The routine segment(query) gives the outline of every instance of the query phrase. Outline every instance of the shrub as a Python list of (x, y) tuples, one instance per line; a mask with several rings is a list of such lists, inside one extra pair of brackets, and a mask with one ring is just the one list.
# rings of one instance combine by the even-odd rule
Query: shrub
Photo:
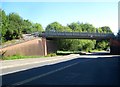
[(56, 53), (51, 53), (46, 56), (47, 57), (51, 57), (56, 56)]

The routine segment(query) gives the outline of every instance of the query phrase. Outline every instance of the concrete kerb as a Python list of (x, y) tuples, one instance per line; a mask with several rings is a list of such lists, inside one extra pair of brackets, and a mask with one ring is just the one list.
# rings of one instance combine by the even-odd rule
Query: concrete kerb
[(1, 63), (2, 67), (0, 69), (5, 69), (15, 67), (28, 65), (40, 63), (44, 63), (49, 61), (52, 62), (53, 60), (53, 62), (57, 60), (61, 60), (65, 61), (79, 57), (79, 55), (74, 54), (70, 54), (72, 55), (62, 56), (51, 57), (45, 58), (37, 58), (23, 59), (13, 60), (9, 60), (1, 61)]

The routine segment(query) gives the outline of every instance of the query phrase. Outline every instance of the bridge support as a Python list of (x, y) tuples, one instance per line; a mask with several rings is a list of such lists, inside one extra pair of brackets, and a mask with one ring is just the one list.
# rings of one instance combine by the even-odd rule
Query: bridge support
[(43, 37), (42, 38), (42, 46), (44, 50), (43, 49), (44, 53), (45, 56), (51, 53), (56, 53), (57, 49), (57, 45), (56, 40), (52, 39), (47, 39)]
[(47, 53), (47, 43), (46, 38), (42, 38), (42, 42), (44, 54), (46, 57)]
[(110, 39), (110, 53), (114, 55), (120, 55), (120, 41), (114, 39)]

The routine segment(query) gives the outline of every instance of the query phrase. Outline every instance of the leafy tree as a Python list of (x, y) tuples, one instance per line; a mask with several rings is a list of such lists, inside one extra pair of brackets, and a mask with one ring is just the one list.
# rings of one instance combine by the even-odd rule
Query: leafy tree
[(46, 27), (46, 31), (55, 31), (53, 32), (58, 31), (64, 31), (64, 30), (63, 26), (59, 23), (58, 22), (54, 22), (50, 24)]
[(96, 28), (91, 24), (85, 23), (87, 24), (82, 25), (82, 31), (85, 32), (96, 32)]
[[(22, 35), (22, 25), (23, 25), (23, 19), (17, 13), (11, 13), (8, 15), (9, 20), (8, 20), (8, 28), (7, 28), (7, 32), (12, 32), (10, 34), (9, 33), (6, 33), (6, 35), (5, 36), (8, 35), (8, 37), (11, 37), (11, 39), (6, 38), (6, 40), (11, 40), (11, 39), (18, 39), (18, 38), (21, 38)], [(16, 36), (14, 36), (16, 34)], [(11, 34), (11, 35), (10, 34)]]
[(12, 40), (13, 38), (13, 33), (9, 28), (6, 32), (5, 36), (4, 34), (6, 40)]
[(36, 23), (32, 25), (32, 32), (42, 32), (43, 30), (42, 25), (37, 23)]
[(72, 32), (72, 29), (67, 26), (63, 26), (64, 32)]
[(105, 33), (112, 33), (111, 29), (107, 26), (105, 26), (101, 27), (101, 28), (104, 34)]
[(100, 40), (102, 41), (98, 41), (96, 44), (96, 49), (102, 50), (106, 50), (109, 46), (108, 45), (108, 41), (104, 40)]
[(4, 10), (0, 9), (0, 30), (1, 34), (0, 35), (2, 39), (2, 42), (14, 39), (17, 39), (22, 38), (22, 34), (25, 34), (34, 32), (38, 31), (39, 32), (43, 31), (43, 28), (42, 28), (41, 24), (35, 23), (35, 24), (31, 22), (28, 20), (26, 20), (19, 16), (19, 14), (15, 13), (11, 13), (7, 15), (6, 14)]
[(6, 15), (5, 11), (1, 9), (0, 10), (0, 29), (2, 40), (3, 43), (5, 40), (4, 36), (6, 32), (8, 25), (8, 17)]
[(28, 20), (24, 20), (23, 23), (22, 32), (23, 34), (27, 34), (32, 32), (32, 23)]
[(96, 31), (98, 33), (103, 33), (103, 30), (101, 28), (97, 28)]
[(67, 26), (69, 27), (73, 30), (71, 31), (78, 32), (82, 32), (82, 29), (80, 25), (81, 24), (75, 23), (74, 22), (69, 25)]

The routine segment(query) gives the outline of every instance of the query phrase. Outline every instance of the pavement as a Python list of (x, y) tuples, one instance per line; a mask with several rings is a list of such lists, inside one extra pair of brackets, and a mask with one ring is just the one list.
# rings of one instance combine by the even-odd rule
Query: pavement
[[(81, 56), (78, 54), (70, 54), (72, 55), (60, 56), (50, 57), (36, 58), (30, 58), (22, 59), (10, 60), (6, 60), (0, 61), (0, 65), (3, 67), (0, 67), (0, 71), (2, 71), (0, 74), (1, 75), (9, 74), (15, 72), (21, 71), (27, 69), (35, 67), (39, 65), (39, 67), (42, 66), (53, 64), (60, 62), (71, 60), (77, 58)], [(12, 69), (15, 67), (18, 67), (16, 69)]]

